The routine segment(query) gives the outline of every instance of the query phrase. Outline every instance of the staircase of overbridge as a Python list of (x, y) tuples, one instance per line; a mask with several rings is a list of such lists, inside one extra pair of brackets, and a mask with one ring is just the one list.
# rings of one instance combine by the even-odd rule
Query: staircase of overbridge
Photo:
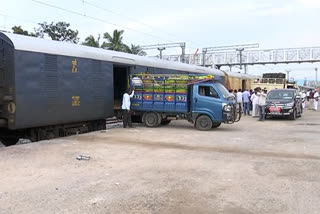
[[(196, 54), (185, 54), (184, 59), (185, 63), (206, 66), (215, 66), (219, 68), (223, 66), (238, 66), (257, 65), (278, 64), (301, 63), (311, 63), (320, 62), (320, 47), (303, 47), (301, 48), (292, 48), (255, 50), (246, 50), (240, 49), (229, 51), (219, 51), (208, 53), (203, 49), (202, 53)], [(177, 61), (181, 62), (181, 55), (164, 55), (162, 59), (173, 61)]]

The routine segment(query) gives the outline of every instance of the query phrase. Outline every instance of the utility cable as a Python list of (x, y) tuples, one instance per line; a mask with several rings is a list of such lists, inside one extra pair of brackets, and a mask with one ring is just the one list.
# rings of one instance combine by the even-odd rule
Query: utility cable
[[(36, 0), (30, 0), (39, 4), (40, 4), (53, 8), (57, 9), (74, 14), (88, 18), (94, 20), (102, 22), (108, 24), (118, 27), (120, 27), (124, 29), (132, 31), (146, 35), (150, 37), (156, 38), (162, 40), (163, 40), (163, 38), (147, 33), (143, 32), (130, 28), (115, 24), (106, 20), (102, 19), (92, 16), (87, 15), (71, 10), (67, 9), (54, 5), (46, 3)], [(175, 42), (167, 39), (166, 40), (166, 41), (173, 42)]]
[[(109, 13), (114, 14), (118, 16), (127, 18), (127, 19), (132, 21), (141, 25), (143, 25), (149, 28), (159, 30), (159, 31), (177, 39), (179, 39), (179, 37), (173, 34), (162, 30), (163, 29), (156, 28), (148, 24), (142, 22), (136, 19), (130, 17), (113, 11), (109, 9), (104, 8), (97, 5), (89, 2), (85, 0), (80, 0), (85, 4), (87, 4), (95, 8), (105, 11)], [(201, 44), (199, 44), (190, 40), (185, 40), (187, 41), (194, 44), (199, 45)]]

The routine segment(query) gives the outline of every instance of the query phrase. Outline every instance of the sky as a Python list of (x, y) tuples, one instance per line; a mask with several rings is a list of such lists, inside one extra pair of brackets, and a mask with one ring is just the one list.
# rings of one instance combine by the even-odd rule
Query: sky
[[(194, 53), (197, 48), (221, 46), (242, 44), (259, 43), (260, 49), (307, 47), (313, 47), (320, 46), (320, 30), (318, 22), (320, 18), (320, 0), (223, 0), (182, 0), (163, 0), (159, 1), (149, 0), (119, 0), (113, 1), (97, 0), (0, 0), (0, 29), (10, 31), (12, 26), (17, 25), (31, 32), (41, 22), (53, 22), (64, 21), (70, 23), (72, 28), (78, 30), (81, 42), (89, 35), (97, 36), (106, 32), (112, 33), (114, 29), (124, 30), (124, 36), (123, 40), (126, 44), (147, 45), (177, 42), (186, 42), (187, 48), (186, 53)], [(259, 75), (265, 72), (284, 72), (291, 69), (290, 76), (296, 79), (315, 79), (315, 68), (320, 68), (320, 63), (313, 64), (300, 64), (257, 66), (250, 66), (248, 70), (249, 74)], [(182, 50), (178, 48), (166, 49), (162, 54), (180, 54)], [(157, 55), (158, 51), (148, 51), (148, 56)], [(244, 72), (235, 67), (232, 72)]]

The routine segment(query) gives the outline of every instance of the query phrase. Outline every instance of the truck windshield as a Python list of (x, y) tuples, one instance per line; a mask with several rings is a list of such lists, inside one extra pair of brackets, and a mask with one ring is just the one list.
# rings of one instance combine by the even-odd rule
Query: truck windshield
[(218, 83), (216, 83), (217, 88), (219, 89), (222, 94), (224, 98), (227, 98), (231, 96), (231, 95), (228, 91), (222, 84)]

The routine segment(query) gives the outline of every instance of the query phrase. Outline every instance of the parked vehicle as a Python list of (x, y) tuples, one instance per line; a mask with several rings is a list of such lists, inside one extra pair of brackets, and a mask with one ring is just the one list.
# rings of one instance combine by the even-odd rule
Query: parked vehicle
[(237, 114), (236, 101), (228, 91), (221, 83), (215, 82), (213, 76), (190, 75), (146, 74), (133, 75), (134, 84), (136, 91), (132, 101), (132, 110), (135, 115), (140, 115), (143, 123), (149, 127), (156, 127), (162, 124), (168, 124), (171, 120), (180, 119), (185, 119), (192, 123), (200, 130), (208, 130), (219, 127), (221, 123), (233, 123), (239, 121), (241, 114)]
[(302, 100), (297, 90), (293, 89), (273, 89), (268, 93), (266, 103), (266, 116), (269, 117), (282, 116), (287, 117), (293, 120), (297, 119), (295, 118), (301, 116), (303, 112), (302, 104)]

